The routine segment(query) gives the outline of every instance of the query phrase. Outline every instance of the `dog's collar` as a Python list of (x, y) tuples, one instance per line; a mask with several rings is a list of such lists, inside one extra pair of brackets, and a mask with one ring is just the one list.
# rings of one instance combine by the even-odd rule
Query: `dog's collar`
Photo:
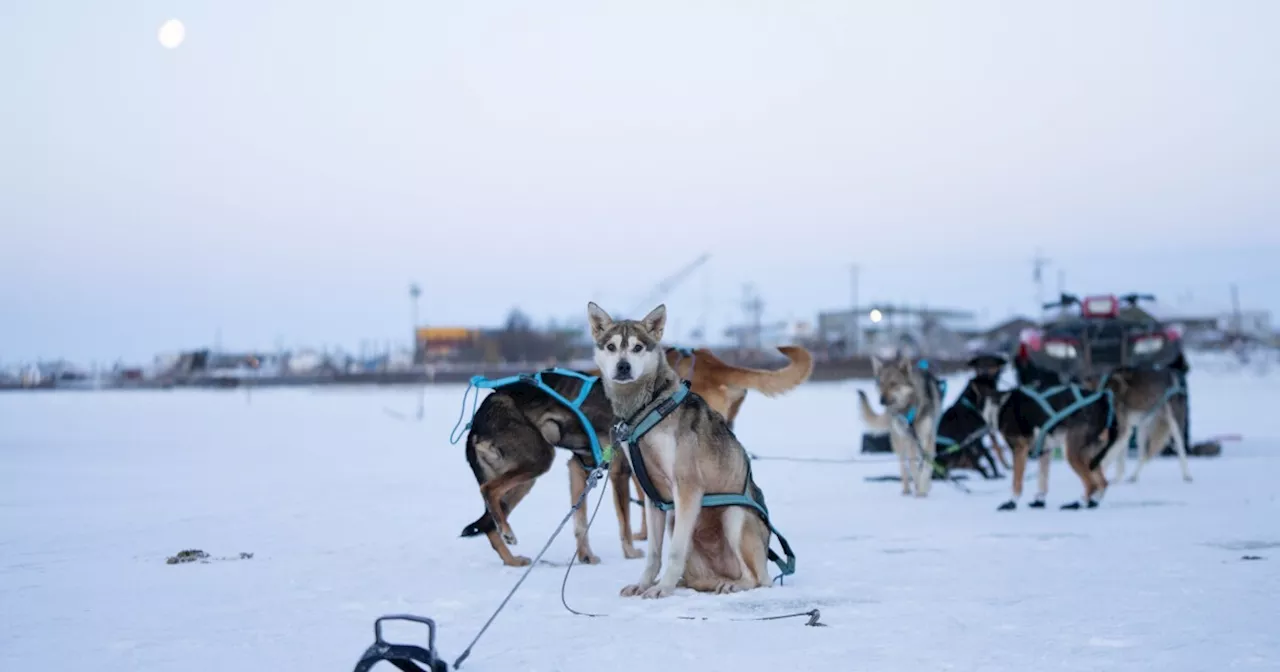
[(672, 393), (651, 403), (626, 420), (616, 423), (612, 429), (612, 437), (614, 444), (625, 448), (635, 444), (655, 426), (677, 409), (690, 392), (690, 381), (681, 381)]
[[(918, 407), (913, 405), (906, 410), (906, 412), (898, 414), (905, 420), (908, 425), (912, 425), (916, 417), (918, 411)], [(947, 388), (947, 381), (935, 378), (933, 381), (938, 387), (940, 400), (945, 399)], [(941, 419), (941, 412), (936, 416), (939, 423)], [(922, 367), (923, 370), (928, 367)]]

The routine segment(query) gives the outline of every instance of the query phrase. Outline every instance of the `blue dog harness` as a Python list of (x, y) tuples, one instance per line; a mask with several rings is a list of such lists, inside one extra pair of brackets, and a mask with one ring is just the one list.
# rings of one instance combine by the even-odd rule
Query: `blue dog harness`
[[(480, 389), (497, 389), (516, 384), (529, 384), (536, 387), (573, 412), (582, 424), (583, 429), (589, 440), (593, 457), (597, 465), (602, 465), (608, 462), (612, 452), (601, 447), (593, 426), (581, 409), (584, 402), (599, 378), (563, 368), (556, 367), (547, 369), (531, 374), (520, 374), (494, 380), (478, 375), (472, 377), (464, 394), (462, 408), (458, 421), (450, 435), (451, 444), (455, 444), (461, 439), (463, 432), (471, 430), (471, 420), (462, 427), (462, 420), (465, 415), (467, 399), (472, 389), (476, 390), (472, 404), (472, 416), (474, 416)], [(582, 381), (582, 386), (575, 399), (569, 400), (543, 381), (542, 376), (549, 373), (575, 378)]]
[[(1083, 394), (1078, 383), (1052, 386), (1043, 390), (1023, 385), (1018, 388), (1021, 392), (1036, 401), (1049, 418), (1042, 426), (1029, 455), (1032, 459), (1039, 457), (1043, 452), (1045, 439), (1061, 422), (1082, 409), (1104, 398), (1106, 399), (1108, 416), (1106, 426), (1110, 427), (1114, 421), (1114, 396), (1111, 390), (1106, 388), (1109, 372), (1099, 382), (1097, 390), (1087, 395)], [(1060, 411), (1054, 410), (1047, 399), (1068, 390), (1073, 396), (1072, 402)]]

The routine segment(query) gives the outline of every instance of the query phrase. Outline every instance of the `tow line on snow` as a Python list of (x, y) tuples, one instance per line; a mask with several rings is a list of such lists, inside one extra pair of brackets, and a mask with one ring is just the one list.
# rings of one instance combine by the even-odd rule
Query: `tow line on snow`
[[(868, 460), (851, 459), (777, 456), (764, 456), (748, 453), (749, 457), (754, 461), (759, 460), (786, 461), (804, 463), (837, 464), (870, 464), (896, 462), (896, 459)], [(975, 494), (968, 488), (954, 476), (948, 476), (943, 478), (966, 494)], [(936, 471), (940, 467), (921, 452), (920, 457), (931, 464)], [(632, 499), (637, 504), (641, 504), (640, 500)]]

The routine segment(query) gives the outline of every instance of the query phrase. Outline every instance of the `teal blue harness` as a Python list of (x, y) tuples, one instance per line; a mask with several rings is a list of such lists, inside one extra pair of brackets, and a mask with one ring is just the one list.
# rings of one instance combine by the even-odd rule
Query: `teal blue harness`
[[(472, 403), (472, 417), (474, 415), (480, 389), (497, 389), (511, 385), (523, 383), (533, 385), (570, 410), (577, 416), (590, 442), (591, 449), (596, 465), (602, 465), (607, 461), (592, 424), (580, 408), (599, 378), (595, 376), (589, 376), (576, 371), (554, 367), (531, 374), (520, 374), (493, 380), (480, 375), (473, 376), (464, 395), (460, 416), (450, 436), (451, 444), (455, 444), (462, 438), (463, 432), (471, 430), (471, 420), (462, 426), (463, 419), (466, 415), (467, 399), (472, 389), (476, 389)], [(580, 379), (583, 384), (576, 398), (571, 401), (543, 381), (542, 376), (548, 373)]]
[(1160, 402), (1145, 414), (1144, 419), (1148, 419), (1156, 413), (1166, 403), (1175, 395), (1185, 393), (1185, 389), (1182, 375), (1178, 376), (1175, 384), (1167, 389)]
[[(1105, 374), (1099, 382), (1097, 391), (1086, 396), (1082, 393), (1079, 385), (1075, 383), (1054, 386), (1041, 390), (1023, 385), (1017, 388), (1024, 394), (1036, 401), (1049, 418), (1042, 425), (1029, 456), (1033, 459), (1038, 457), (1043, 453), (1044, 441), (1060, 423), (1075, 413), (1105, 397), (1107, 404), (1108, 417), (1106, 426), (1110, 427), (1114, 420), (1114, 396), (1111, 390), (1106, 388), (1107, 377), (1111, 374)], [(1065, 391), (1070, 391), (1074, 398), (1069, 405), (1058, 411), (1054, 410), (1048, 399)]]
[[(641, 417), (637, 423), (634, 419), (618, 422), (612, 429), (613, 443), (628, 450), (633, 471), (647, 498), (660, 510), (666, 512), (674, 509), (673, 503), (660, 497), (648, 474), (639, 444), (640, 439), (677, 409), (690, 393), (688, 381), (682, 381), (674, 392), (655, 406)], [(774, 551), (768, 548), (768, 558), (778, 566), (781, 572), (779, 578), (795, 573), (796, 558), (789, 544), (770, 521), (767, 507), (762, 492), (758, 501), (752, 495), (751, 457), (744, 451), (748, 471), (742, 493), (705, 494), (702, 498), (701, 507), (745, 506), (755, 510), (778, 540), (787, 558), (783, 559)]]

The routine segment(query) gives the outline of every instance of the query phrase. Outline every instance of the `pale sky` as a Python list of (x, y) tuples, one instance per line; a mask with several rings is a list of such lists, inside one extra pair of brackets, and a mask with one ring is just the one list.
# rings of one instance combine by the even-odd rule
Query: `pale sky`
[[(423, 284), (423, 320), (440, 325), (495, 325), (517, 304), (537, 319), (583, 320), (588, 299), (616, 312), (628, 311), (663, 277), (709, 250), (710, 325), (718, 330), (738, 315), (743, 282), (754, 282), (766, 301), (766, 319), (801, 319), (849, 304), (849, 264), (861, 264), (862, 299), (970, 307), (992, 321), (1034, 307), (1030, 259), (1037, 247), (1066, 270), (1068, 289), (1080, 292), (1144, 290), (1226, 307), (1228, 283), (1239, 282), (1243, 303), (1280, 312), (1280, 121), (1280, 1), (921, 2), (834, 0), (655, 2), (208, 1), (35, 0), (0, 6), (0, 363), (61, 355), (78, 361), (149, 360), (154, 353), (210, 345), (219, 331), (226, 347), (357, 345), (364, 339), (408, 341), (410, 280)], [(704, 281), (697, 276), (667, 298), (676, 341), (704, 314)], [(170, 17), (186, 23), (186, 42), (173, 51), (160, 47), (155, 32)], [(1050, 291), (1056, 287), (1057, 264), (1046, 271)]]

